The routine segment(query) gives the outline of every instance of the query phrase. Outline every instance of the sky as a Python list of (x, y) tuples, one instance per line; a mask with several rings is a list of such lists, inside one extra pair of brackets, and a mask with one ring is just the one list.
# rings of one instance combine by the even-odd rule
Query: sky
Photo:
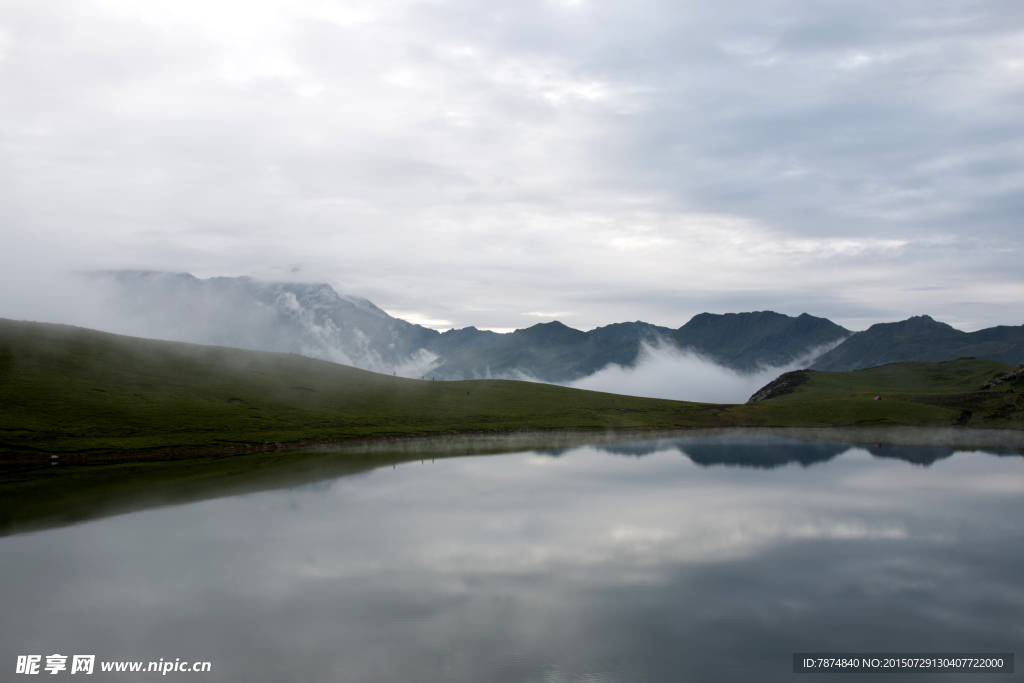
[(502, 331), (557, 319), (580, 330), (632, 319), (677, 328), (696, 313), (764, 310), (825, 316), (853, 330), (925, 313), (965, 330), (1024, 322), (1024, 4), (1017, 0), (753, 1), (619, 0), (384, 0), (346, 2), (237, 0), (0, 0), (0, 316), (88, 324), (74, 272), (124, 268), (332, 283), (340, 292), (366, 297), (393, 315), (440, 329), (472, 325)]

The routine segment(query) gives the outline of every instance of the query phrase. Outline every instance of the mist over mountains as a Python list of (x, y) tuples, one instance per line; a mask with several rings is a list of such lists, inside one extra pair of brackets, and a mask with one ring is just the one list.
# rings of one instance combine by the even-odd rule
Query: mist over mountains
[(512, 332), (488, 346), (454, 351), (439, 360), (438, 372), (454, 377), (470, 377), (484, 369), (493, 374), (504, 376), (516, 373), (555, 382), (574, 382), (610, 366), (634, 367), (644, 357), (666, 354), (704, 360), (743, 374), (751, 374), (767, 368), (786, 366), (806, 357), (815, 350), (833, 346), (849, 335), (849, 331), (827, 320), (804, 314), (796, 318), (768, 311), (718, 315), (704, 313), (695, 317), (678, 329), (655, 326), (641, 321), (613, 324), (585, 332), (570, 328), (559, 322), (544, 323)]
[(189, 274), (142, 271), (110, 271), (91, 274), (90, 283), (102, 292), (103, 306), (125, 323), (128, 333), (150, 337), (259, 350), (296, 353), (375, 371), (411, 377), (431, 376), (440, 379), (503, 377), (567, 384), (587, 388), (658, 397), (737, 403), (783, 371), (804, 367), (825, 370), (851, 370), (905, 360), (948, 360), (967, 355), (1015, 363), (1024, 362), (1024, 327), (999, 327), (968, 334), (922, 315), (899, 323), (878, 324), (856, 334), (826, 319), (804, 314), (794, 317), (770, 311), (722, 314), (700, 313), (676, 330), (639, 321), (612, 324), (584, 332), (555, 321), (504, 334), (468, 327), (443, 333), (390, 316), (367, 299), (339, 293), (328, 284), (264, 282), (244, 277), (197, 278)]
[(329, 284), (282, 283), (264, 282), (245, 277), (216, 277), (202, 280), (189, 274), (142, 271), (111, 271), (92, 274), (90, 281), (101, 289), (105, 307), (142, 336), (265, 351), (290, 352), (370, 370), (412, 376), (446, 352), (493, 343), (499, 334), (468, 328), (444, 333), (392, 317), (365, 298), (341, 295)]

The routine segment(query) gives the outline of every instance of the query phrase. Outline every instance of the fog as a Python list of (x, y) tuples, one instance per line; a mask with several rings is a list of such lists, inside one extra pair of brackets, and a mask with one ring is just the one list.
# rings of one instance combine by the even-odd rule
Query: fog
[(293, 353), (381, 373), (420, 378), (438, 356), (422, 347), (438, 334), (392, 317), (364, 298), (340, 293), (327, 283), (267, 282), (249, 278), (196, 278), (188, 274), (145, 271), (106, 271), (81, 274), (64, 283), (69, 299), (78, 305), (52, 310), (57, 321), (133, 336), (264, 351)]
[(659, 346), (644, 343), (634, 368), (611, 364), (589, 376), (565, 385), (576, 388), (642, 397), (715, 403), (744, 403), (760, 388), (785, 372), (809, 366), (814, 359), (834, 346), (815, 348), (803, 357), (784, 366), (768, 366), (750, 374), (743, 374), (717, 364), (703, 356), (668, 346)]

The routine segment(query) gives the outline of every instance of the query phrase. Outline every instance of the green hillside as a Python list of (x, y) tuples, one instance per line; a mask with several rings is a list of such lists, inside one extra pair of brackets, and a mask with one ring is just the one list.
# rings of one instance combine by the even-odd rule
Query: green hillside
[(972, 426), (1024, 428), (1022, 377), (982, 390), (980, 384), (1015, 368), (998, 362), (968, 359), (939, 363), (902, 363), (846, 373), (805, 371), (781, 377), (762, 399), (745, 405), (717, 405), (628, 397), (504, 379), (445, 382), (391, 377), (300, 356), (132, 338), (67, 326), (0, 320), (0, 456), (9, 461), (58, 455), (95, 460), (127, 453), (241, 452), (277, 448), (276, 444), (297, 444), (372, 438), (539, 429), (605, 430), (748, 426), (856, 426), (861, 425)]
[(660, 428), (698, 424), (703, 410), (698, 404), (617, 396), (542, 384), (503, 380), (445, 382), (392, 377), (292, 354), (270, 353), (133, 338), (68, 326), (0, 320), (0, 452), (94, 453), (117, 451), (262, 448), (264, 443), (291, 443), (499, 430)]
[(1024, 429), (1024, 376), (1020, 375), (983, 389), (982, 384), (1016, 371), (1017, 367), (994, 361), (965, 358), (951, 361), (897, 363), (850, 372), (796, 371), (781, 376), (757, 393), (747, 405), (734, 409), (737, 413), (755, 415), (758, 421), (766, 424), (813, 425), (946, 425)]

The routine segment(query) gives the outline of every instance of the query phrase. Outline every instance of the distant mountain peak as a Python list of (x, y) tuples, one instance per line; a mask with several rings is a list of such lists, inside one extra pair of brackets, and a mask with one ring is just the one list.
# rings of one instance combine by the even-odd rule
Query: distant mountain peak
[(890, 363), (913, 361), (939, 362), (969, 356), (1015, 364), (1024, 360), (1024, 328), (1003, 326), (967, 333), (924, 314), (896, 322), (876, 324), (861, 332), (855, 333), (835, 348), (819, 357), (811, 367), (818, 370), (847, 371), (862, 369)]
[(676, 330), (639, 321), (614, 323), (583, 332), (554, 319), (506, 334), (469, 327), (441, 332), (395, 318), (363, 297), (340, 293), (329, 283), (266, 282), (250, 277), (197, 278), (191, 274), (141, 270), (94, 273), (111, 284), (109, 303), (124, 321), (117, 331), (141, 336), (271, 351), (287, 351), (377, 371), (419, 376), (422, 370), (449, 379), (489, 376), (526, 376), (547, 381), (574, 381), (610, 365), (635, 366), (645, 346), (687, 349), (741, 373), (805, 362), (814, 349), (836, 346), (813, 363), (815, 370), (852, 369), (908, 360), (948, 360), (967, 355), (1017, 364), (1024, 361), (1024, 327), (1004, 326), (968, 334), (926, 315), (875, 325), (856, 335), (826, 319), (803, 313), (795, 317), (769, 310), (718, 314), (702, 312)]
[(847, 330), (826, 319), (804, 314), (794, 317), (772, 311), (755, 311), (749, 312), (720, 314), (700, 313), (670, 335), (680, 347), (692, 349), (722, 364), (744, 372), (752, 372), (762, 367), (786, 365), (806, 358), (813, 350), (838, 343), (851, 333)]
[(865, 332), (873, 335), (904, 334), (953, 336), (968, 334), (946, 323), (939, 321), (927, 315), (912, 316), (906, 320), (888, 323), (878, 323), (868, 328)]

